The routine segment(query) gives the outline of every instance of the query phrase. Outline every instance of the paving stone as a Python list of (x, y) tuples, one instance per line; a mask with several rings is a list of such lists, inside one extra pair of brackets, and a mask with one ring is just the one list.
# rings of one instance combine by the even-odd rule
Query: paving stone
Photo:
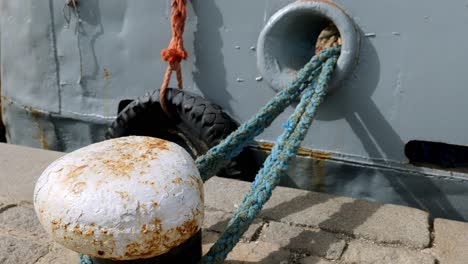
[[(204, 229), (221, 233), (224, 231), (228, 223), (232, 216), (232, 213), (228, 213), (220, 211), (207, 209), (205, 212), (205, 217), (203, 225)], [(263, 225), (263, 221), (259, 219), (255, 219), (253, 223), (249, 227), (242, 237), (243, 241), (251, 241), (254, 236), (259, 229)]]
[(43, 257), (37, 262), (34, 264), (77, 264), (78, 262), (79, 257), (78, 253), (72, 251), (59, 245), (59, 244), (54, 243), (49, 253)]
[(241, 181), (234, 180), (230, 181), (226, 179), (218, 177), (213, 177), (204, 184), (205, 200), (205, 207), (211, 208), (222, 211), (231, 213), (235, 212), (250, 188), (250, 183)]
[(464, 264), (468, 263), (468, 223), (461, 222), (443, 219), (435, 219), (434, 222), (434, 252), (439, 260), (440, 264)]
[(300, 260), (300, 264), (335, 264), (339, 262), (333, 262), (326, 260), (323, 259), (315, 256), (311, 256)]
[(0, 171), (0, 194), (3, 196), (16, 201), (32, 201), (33, 197), (33, 192), (36, 181), (46, 167), (55, 160), (64, 155), (64, 153), (43, 150), (9, 144), (0, 143)]
[(435, 258), (428, 254), (403, 248), (386, 247), (360, 241), (351, 241), (348, 246), (342, 257), (343, 263), (376, 264), (435, 264)]
[[(229, 254), (226, 259), (225, 264), (236, 264), (251, 263), (260, 264), (283, 263), (287, 263), (290, 255), (290, 251), (281, 248), (279, 244), (256, 241), (256, 242), (243, 243), (243, 242), (238, 243), (234, 248)], [(212, 244), (204, 244), (203, 247), (203, 254), (207, 253)]]
[(224, 231), (224, 230), (228, 223), (232, 215), (231, 213), (227, 213), (222, 211), (215, 210), (217, 211), (206, 209), (205, 212), (204, 220), (203, 224), (203, 228), (206, 229), (213, 231), (220, 232)]
[(208, 230), (204, 229), (203, 231), (202, 229), (202, 244), (204, 245), (208, 244), (212, 244), (216, 242), (221, 235), (221, 233), (215, 232)]
[(31, 235), (37, 236), (41, 238), (49, 238), (45, 232), (40, 224), (38, 220), (35, 212), (33, 208), (20, 206), (16, 206), (10, 208), (6, 210), (0, 214), (0, 227), (9, 230), (13, 230), (16, 232), (25, 232)]
[[(326, 220), (319, 223), (319, 227), (329, 230), (340, 232), (381, 242), (403, 244), (410, 247), (419, 248), (424, 248), (428, 246), (430, 242), (429, 220), (429, 216), (426, 212), (412, 208), (387, 204), (380, 204), (357, 200), (352, 202), (343, 204), (339, 212), (332, 215)], [(343, 198), (334, 198), (338, 202), (343, 201)], [(322, 212), (315, 212), (318, 214)]]
[(7, 236), (0, 235), (0, 263), (5, 264), (29, 264), (34, 263), (43, 256), (49, 252), (49, 243), (37, 243), (30, 240), (25, 240)]
[[(386, 243), (402, 244), (416, 248), (423, 248), (429, 245), (430, 239), (428, 213), (417, 209), (394, 205), (375, 203), (364, 201), (295, 189), (279, 187), (274, 190), (271, 200), (265, 205), (260, 216), (271, 220), (285, 222), (314, 227), (319, 227), (323, 229)], [(245, 194), (250, 189), (250, 183), (214, 177), (205, 183), (206, 203), (208, 207), (231, 212), (240, 204)]]
[(322, 231), (318, 229), (303, 228), (289, 225), (287, 224), (275, 222), (271, 222), (264, 227), (260, 235), (259, 240), (266, 242), (275, 243), (279, 244), (281, 247), (296, 250), (305, 251), (310, 254), (327, 258), (328, 259), (339, 259), (346, 245), (345, 241), (330, 233)]

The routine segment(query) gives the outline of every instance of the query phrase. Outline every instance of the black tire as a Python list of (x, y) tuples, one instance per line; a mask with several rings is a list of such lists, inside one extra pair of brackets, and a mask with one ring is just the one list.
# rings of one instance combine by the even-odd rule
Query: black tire
[[(238, 123), (222, 111), (221, 107), (204, 98), (183, 90), (168, 88), (166, 95), (166, 103), (171, 114), (171, 119), (163, 112), (159, 102), (159, 89), (139, 99), (122, 101), (119, 106), (120, 110), (116, 119), (111, 125), (106, 134), (107, 139), (133, 135), (139, 135), (157, 137), (174, 142), (185, 148), (194, 158), (205, 153), (212, 147), (216, 145), (238, 127)], [(227, 162), (224, 169), (218, 174), (221, 176), (247, 180), (251, 180), (257, 167), (251, 153), (246, 150), (231, 162)]]

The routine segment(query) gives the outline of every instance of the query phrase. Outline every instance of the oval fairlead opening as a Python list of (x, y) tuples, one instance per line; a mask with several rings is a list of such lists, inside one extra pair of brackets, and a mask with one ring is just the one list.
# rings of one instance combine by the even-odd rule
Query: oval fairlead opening
[(350, 17), (338, 6), (332, 2), (328, 1), (300, 1), (288, 5), (280, 10), (271, 17), (259, 36), (258, 45), (257, 61), (259, 70), (263, 76), (270, 84), (274, 90), (281, 90), (288, 86), (294, 78), (296, 72), (302, 68), (311, 58), (315, 52), (315, 46), (319, 35), (323, 29), (333, 23), (339, 31), (342, 42), (342, 51), (330, 84), (329, 89), (336, 88), (351, 71), (357, 60), (359, 45), (359, 35), (358, 31)]

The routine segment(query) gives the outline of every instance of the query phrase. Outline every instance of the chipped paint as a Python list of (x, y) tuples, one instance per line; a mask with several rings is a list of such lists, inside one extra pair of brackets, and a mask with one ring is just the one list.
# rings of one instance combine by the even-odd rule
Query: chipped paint
[(74, 184), (72, 188), (72, 193), (77, 195), (81, 194), (83, 190), (86, 186), (86, 183), (84, 182), (78, 182)]
[(203, 219), (203, 185), (193, 160), (185, 150), (176, 144), (155, 138), (143, 137), (127, 137), (105, 141), (91, 145), (68, 154), (53, 163), (43, 172), (36, 185), (34, 203), (37, 215), (45, 230), (59, 243), (72, 250), (95, 257), (124, 260), (147, 258), (165, 253), (184, 242), (200, 230)]
[(117, 195), (118, 193), (120, 197), (122, 199), (129, 199), (129, 195), (128, 192), (122, 191), (116, 191)]

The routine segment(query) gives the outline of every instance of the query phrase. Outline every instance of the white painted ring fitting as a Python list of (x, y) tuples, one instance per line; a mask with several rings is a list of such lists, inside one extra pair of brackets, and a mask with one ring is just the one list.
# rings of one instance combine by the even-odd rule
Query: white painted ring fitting
[(203, 184), (192, 157), (181, 147), (165, 140), (147, 137), (132, 136), (114, 139), (90, 145), (66, 155), (54, 162), (43, 172), (36, 185), (34, 193), (34, 206), (40, 222), (55, 241), (74, 251), (95, 257), (118, 260), (125, 260), (149, 258), (163, 254), (186, 241), (200, 230), (203, 220)]
[(357, 61), (359, 49), (360, 34), (354, 23), (344, 10), (334, 3), (326, 0), (304, 0), (292, 3), (286, 6), (273, 15), (269, 20), (260, 34), (258, 41), (257, 54), (257, 62), (259, 71), (272, 88), (277, 91), (281, 90), (288, 86), (293, 80), (296, 74), (312, 57), (315, 51), (315, 41), (323, 28), (331, 22), (335, 24), (339, 31), (342, 39), (342, 45), (341, 54), (339, 58), (328, 89), (330, 90), (336, 88), (348, 75)]

